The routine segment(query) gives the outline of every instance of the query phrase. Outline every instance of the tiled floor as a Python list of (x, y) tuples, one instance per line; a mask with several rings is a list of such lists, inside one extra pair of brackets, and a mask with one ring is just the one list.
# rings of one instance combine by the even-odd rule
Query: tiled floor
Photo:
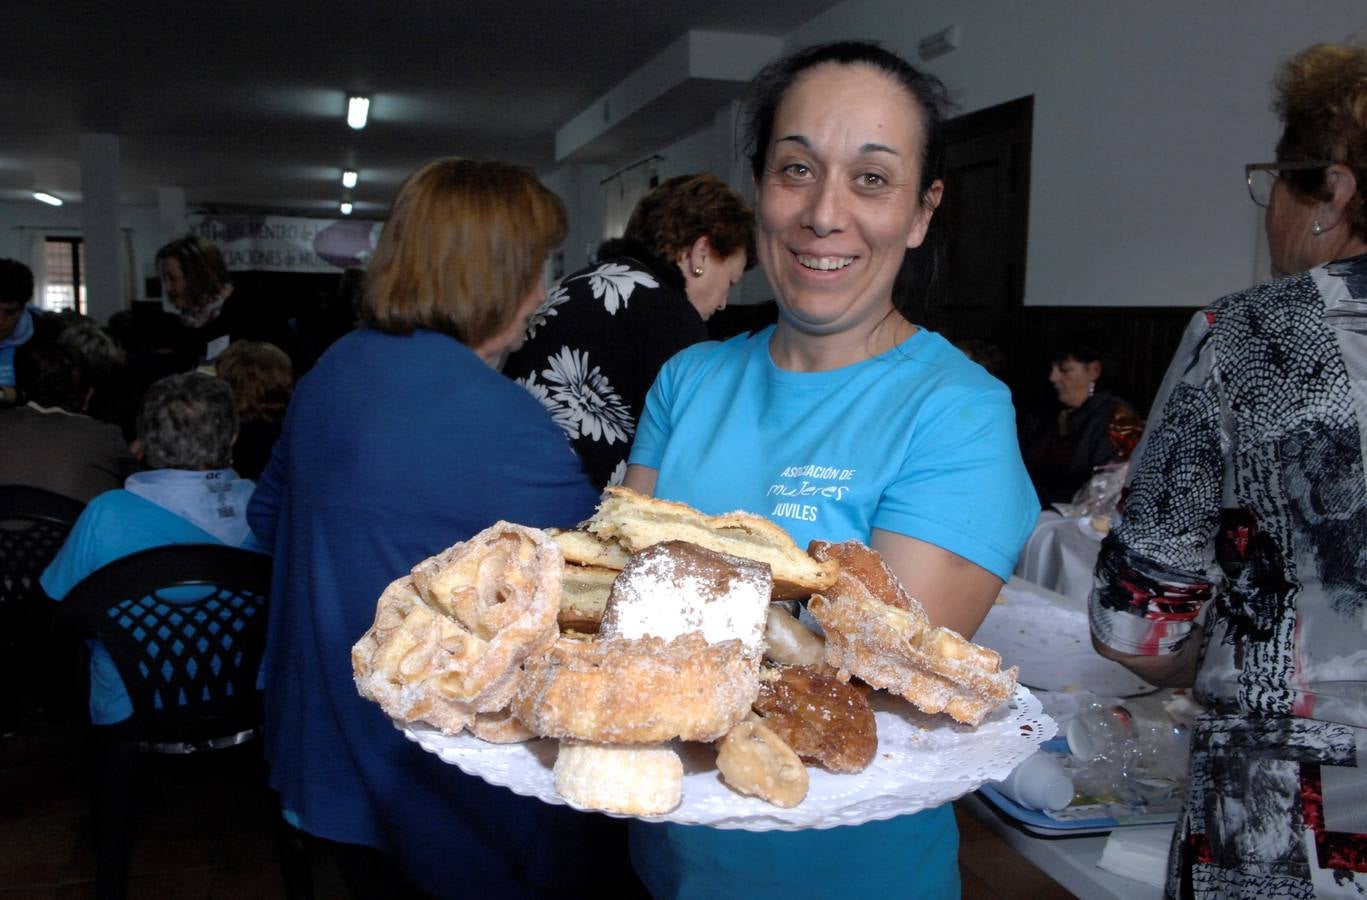
[[(269, 900), (285, 897), (274, 837), (275, 809), (263, 788), (260, 764), (250, 752), (227, 757), (163, 758), (145, 769), (143, 783), (150, 786), (137, 816), (138, 832), (130, 863), (129, 898), (243, 898)], [(94, 867), (82, 729), (76, 724), (24, 726), (17, 735), (0, 739), (0, 900), (49, 900), (94, 897)], [(969, 900), (1001, 898), (1068, 898), (1068, 893), (972, 819), (960, 813), (963, 896)], [(335, 873), (319, 865), (313, 873), (318, 898), (346, 897)]]

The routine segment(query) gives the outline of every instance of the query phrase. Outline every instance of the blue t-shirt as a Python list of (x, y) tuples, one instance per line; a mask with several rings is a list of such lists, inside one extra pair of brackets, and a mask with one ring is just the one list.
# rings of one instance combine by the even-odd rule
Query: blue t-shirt
[[(1020, 456), (1008, 390), (938, 335), (923, 329), (883, 354), (851, 366), (815, 373), (785, 371), (774, 365), (768, 350), (773, 327), (754, 335), (689, 347), (666, 364), (649, 395), (629, 462), (658, 469), (655, 496), (686, 503), (713, 514), (738, 508), (763, 515), (785, 528), (801, 547), (813, 539), (868, 541), (874, 528), (914, 537), (948, 550), (1007, 580), (1038, 513), (1038, 504)], [(888, 821), (821, 831), (744, 833), (686, 826), (632, 823), (631, 856), (652, 894), (669, 897), (772, 896), (783, 898), (881, 895), (958, 896), (957, 837), (951, 808), (941, 808)]]
[[(195, 543), (218, 544), (223, 542), (174, 512), (125, 490), (113, 490), (99, 495), (86, 506), (57, 555), (40, 577), (40, 583), (49, 597), (60, 602), (84, 578), (108, 563), (142, 550), (168, 545)], [(132, 705), (126, 689), (106, 648), (99, 641), (90, 641), (90, 688), (89, 709), (92, 723), (99, 725), (115, 724), (133, 716)], [(242, 547), (259, 551), (261, 547), (248, 532)]]

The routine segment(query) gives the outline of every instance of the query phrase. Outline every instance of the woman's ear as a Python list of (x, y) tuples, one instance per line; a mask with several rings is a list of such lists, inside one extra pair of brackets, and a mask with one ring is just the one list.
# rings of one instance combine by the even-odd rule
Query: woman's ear
[(1327, 186), (1331, 192), (1331, 197), (1319, 204), (1318, 222), (1326, 232), (1342, 222), (1348, 205), (1356, 194), (1358, 186), (1356, 176), (1349, 167), (1337, 163), (1328, 167), (1325, 177)]
[(705, 234), (696, 239), (686, 251), (681, 251), (680, 255), (679, 264), (686, 274), (698, 277), (706, 271), (710, 250), (710, 240)]
[(1097, 360), (1086, 364), (1086, 369), (1089, 379), (1094, 382), (1099, 380), (1102, 374), (1103, 367), (1101, 361)]

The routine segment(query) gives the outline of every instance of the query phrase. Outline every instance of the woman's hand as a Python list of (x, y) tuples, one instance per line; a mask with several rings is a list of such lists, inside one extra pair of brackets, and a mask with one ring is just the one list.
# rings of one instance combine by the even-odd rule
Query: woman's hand
[(953, 553), (923, 541), (892, 532), (876, 529), (872, 531), (871, 546), (880, 553), (909, 593), (921, 602), (933, 624), (949, 628), (971, 639), (999, 594), (1003, 581), (987, 570)]

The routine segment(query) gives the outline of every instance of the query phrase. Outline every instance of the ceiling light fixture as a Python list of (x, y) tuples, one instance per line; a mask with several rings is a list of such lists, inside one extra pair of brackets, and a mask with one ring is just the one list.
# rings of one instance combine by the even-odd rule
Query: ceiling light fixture
[(43, 192), (34, 192), (32, 196), (37, 200), (41, 202), (55, 207), (59, 207), (63, 205), (63, 201), (59, 198), (49, 193)]
[(369, 98), (362, 96), (350, 96), (348, 105), (347, 121), (350, 127), (357, 130), (363, 129), (367, 121), (370, 102)]
[(348, 189), (353, 188), (357, 185), (358, 179), (358, 173), (353, 170), (344, 170), (342, 176), (341, 180), (343, 187)]
[(340, 203), (340, 211), (342, 215), (351, 215), (353, 208), (353, 204), (347, 200)]

